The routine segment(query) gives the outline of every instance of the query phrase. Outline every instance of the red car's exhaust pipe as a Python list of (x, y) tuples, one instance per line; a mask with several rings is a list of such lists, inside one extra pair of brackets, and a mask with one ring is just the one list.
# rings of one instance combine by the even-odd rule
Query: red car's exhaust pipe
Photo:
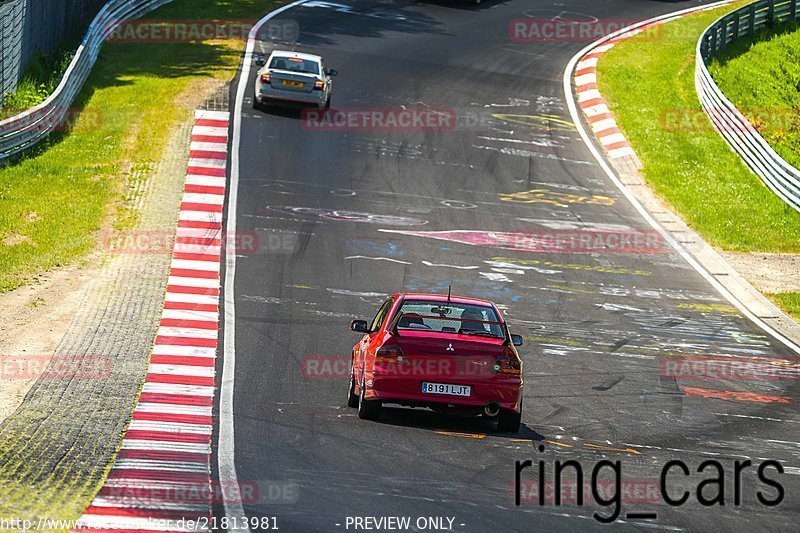
[(484, 410), (484, 414), (488, 417), (495, 417), (499, 414), (500, 410), (500, 405), (496, 402), (490, 402), (485, 405)]

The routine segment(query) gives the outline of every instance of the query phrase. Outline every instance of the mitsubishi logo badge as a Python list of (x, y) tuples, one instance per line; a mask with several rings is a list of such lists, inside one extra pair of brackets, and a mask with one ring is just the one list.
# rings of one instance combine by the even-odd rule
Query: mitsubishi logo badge
[(447, 346), (446, 351), (454, 351), (454, 349), (452, 345), (452, 343), (451, 343)]

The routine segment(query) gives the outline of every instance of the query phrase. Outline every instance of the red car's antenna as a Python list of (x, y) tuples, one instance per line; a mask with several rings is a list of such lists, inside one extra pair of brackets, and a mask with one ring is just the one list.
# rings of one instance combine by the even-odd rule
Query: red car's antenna
[(451, 303), (451, 287), (452, 286), (448, 285), (448, 299), (447, 297), (448, 304)]

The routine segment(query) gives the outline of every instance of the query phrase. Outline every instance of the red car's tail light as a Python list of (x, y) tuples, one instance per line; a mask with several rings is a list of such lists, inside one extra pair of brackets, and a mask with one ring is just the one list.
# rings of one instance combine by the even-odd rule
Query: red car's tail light
[(522, 370), (522, 362), (515, 353), (508, 348), (506, 348), (501, 356), (496, 361), (493, 368), (499, 374), (518, 376), (521, 376)]
[(316, 80), (318, 81), (315, 81), (314, 90), (318, 90), (321, 91), (325, 89), (325, 82), (320, 80)]
[(271, 79), (271, 75), (268, 73), (263, 73), (260, 78), (262, 84), (269, 84)]
[(404, 357), (404, 354), (400, 346), (394, 345), (390, 345), (386, 346), (383, 346), (377, 350), (375, 357), (375, 363), (396, 363), (402, 361)]

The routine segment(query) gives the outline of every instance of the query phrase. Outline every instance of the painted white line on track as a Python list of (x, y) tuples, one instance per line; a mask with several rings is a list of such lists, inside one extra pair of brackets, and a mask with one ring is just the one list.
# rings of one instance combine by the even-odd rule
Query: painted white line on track
[(216, 389), (212, 386), (200, 385), (180, 385), (165, 383), (144, 382), (143, 392), (151, 393), (194, 396), (200, 396), (213, 397)]
[(178, 365), (156, 364), (150, 364), (148, 368), (148, 373), (167, 375), (191, 376), (204, 377), (214, 377), (215, 373), (214, 367), (199, 366), (191, 365)]
[(173, 259), (171, 263), (171, 268), (212, 272), (218, 272), (218, 263), (214, 262), (201, 261), (197, 260), (189, 260)]
[(208, 464), (187, 461), (183, 462), (168, 460), (148, 460), (136, 459), (118, 458), (115, 462), (114, 469), (131, 470), (141, 469), (145, 470), (187, 472), (192, 473), (203, 473), (207, 472), (209, 468)]
[(195, 253), (209, 255), (220, 255), (221, 251), (221, 246), (215, 245), (194, 244), (182, 243), (176, 243), (175, 248), (175, 252), (182, 253)]
[(186, 180), (186, 184), (190, 185), (211, 186), (215, 186), (224, 187), (226, 183), (226, 178), (214, 176), (193, 175), (189, 175)]
[[(211, 453), (211, 444), (167, 441), (134, 439), (125, 439), (122, 444), (121, 449), (130, 450), (142, 450), (169, 451), (193, 453)], [(116, 480), (110, 479), (106, 481), (105, 486), (113, 485)], [(154, 483), (155, 481), (148, 481), (148, 483)], [(140, 483), (146, 483), (143, 479)], [(177, 482), (168, 482), (171, 483), (179, 483)], [(119, 480), (118, 483), (123, 483)]]
[(212, 136), (224, 138), (227, 138), (228, 134), (228, 128), (205, 126), (196, 126), (192, 131), (192, 135), (205, 136)]
[(215, 212), (204, 211), (182, 210), (179, 215), (179, 220), (187, 221), (212, 222), (221, 223), (222, 219), (221, 213)]
[(216, 349), (214, 348), (189, 346), (167, 345), (157, 345), (153, 352), (154, 355), (163, 355), (184, 356), (195, 357), (212, 358), (216, 357)]
[(216, 206), (224, 204), (224, 196), (220, 194), (202, 193), (192, 193), (188, 192), (183, 194), (183, 202), (191, 203), (204, 204), (211, 206)]
[(208, 288), (219, 288), (219, 281), (214, 279), (187, 277), (169, 276), (168, 280), (168, 284), (171, 285), (187, 287)]
[(189, 158), (189, 166), (195, 168), (204, 168), (225, 169), (228, 162), (224, 159), (217, 159), (195, 158)]
[(136, 430), (155, 431), (167, 433), (181, 434), (186, 435), (191, 434), (210, 435), (213, 429), (207, 424), (194, 424), (171, 422), (165, 422), (146, 420), (134, 420), (130, 421), (129, 430)]
[(184, 327), (162, 326), (158, 329), (157, 336), (174, 337), (204, 339), (208, 340), (217, 338), (217, 329), (210, 330), (195, 328)]
[(213, 406), (193, 405), (189, 405), (165, 403), (142, 402), (136, 407), (136, 412), (161, 413), (166, 413), (185, 414), (203, 416), (213, 416)]
[(183, 310), (165, 309), (162, 313), (162, 318), (166, 318), (184, 320), (193, 320), (208, 321), (216, 323), (219, 315), (218, 312), (205, 311)]
[(189, 511), (203, 515), (209, 504), (175, 503), (168, 501), (161, 501), (155, 497), (147, 495), (139, 497), (122, 494), (119, 496), (97, 496), (93, 501), (92, 505), (98, 508), (109, 507), (115, 508), (148, 509), (162, 511), (162, 510), (175, 511)]
[[(229, 253), (225, 255), (224, 306), (224, 328), (223, 365), (220, 392), (218, 459), (219, 482), (224, 486), (239, 487), (235, 463), (234, 407), (233, 403), (235, 372), (235, 298), (234, 287), (236, 263), (236, 253)], [(300, 5), (304, 4), (307, 0), (299, 0), (274, 10), (258, 21), (249, 34), (234, 103), (232, 142), (230, 156), (231, 160), (227, 210), (227, 231), (229, 235), (236, 235), (236, 223), (239, 175), (243, 102), (249, 79), (257, 35), (260, 28), (268, 21), (279, 14)], [(240, 521), (245, 515), (240, 499), (234, 498), (222, 491), (225, 513), (229, 521), (238, 516)], [(249, 533), (250, 529), (246, 526), (238, 531)]]

